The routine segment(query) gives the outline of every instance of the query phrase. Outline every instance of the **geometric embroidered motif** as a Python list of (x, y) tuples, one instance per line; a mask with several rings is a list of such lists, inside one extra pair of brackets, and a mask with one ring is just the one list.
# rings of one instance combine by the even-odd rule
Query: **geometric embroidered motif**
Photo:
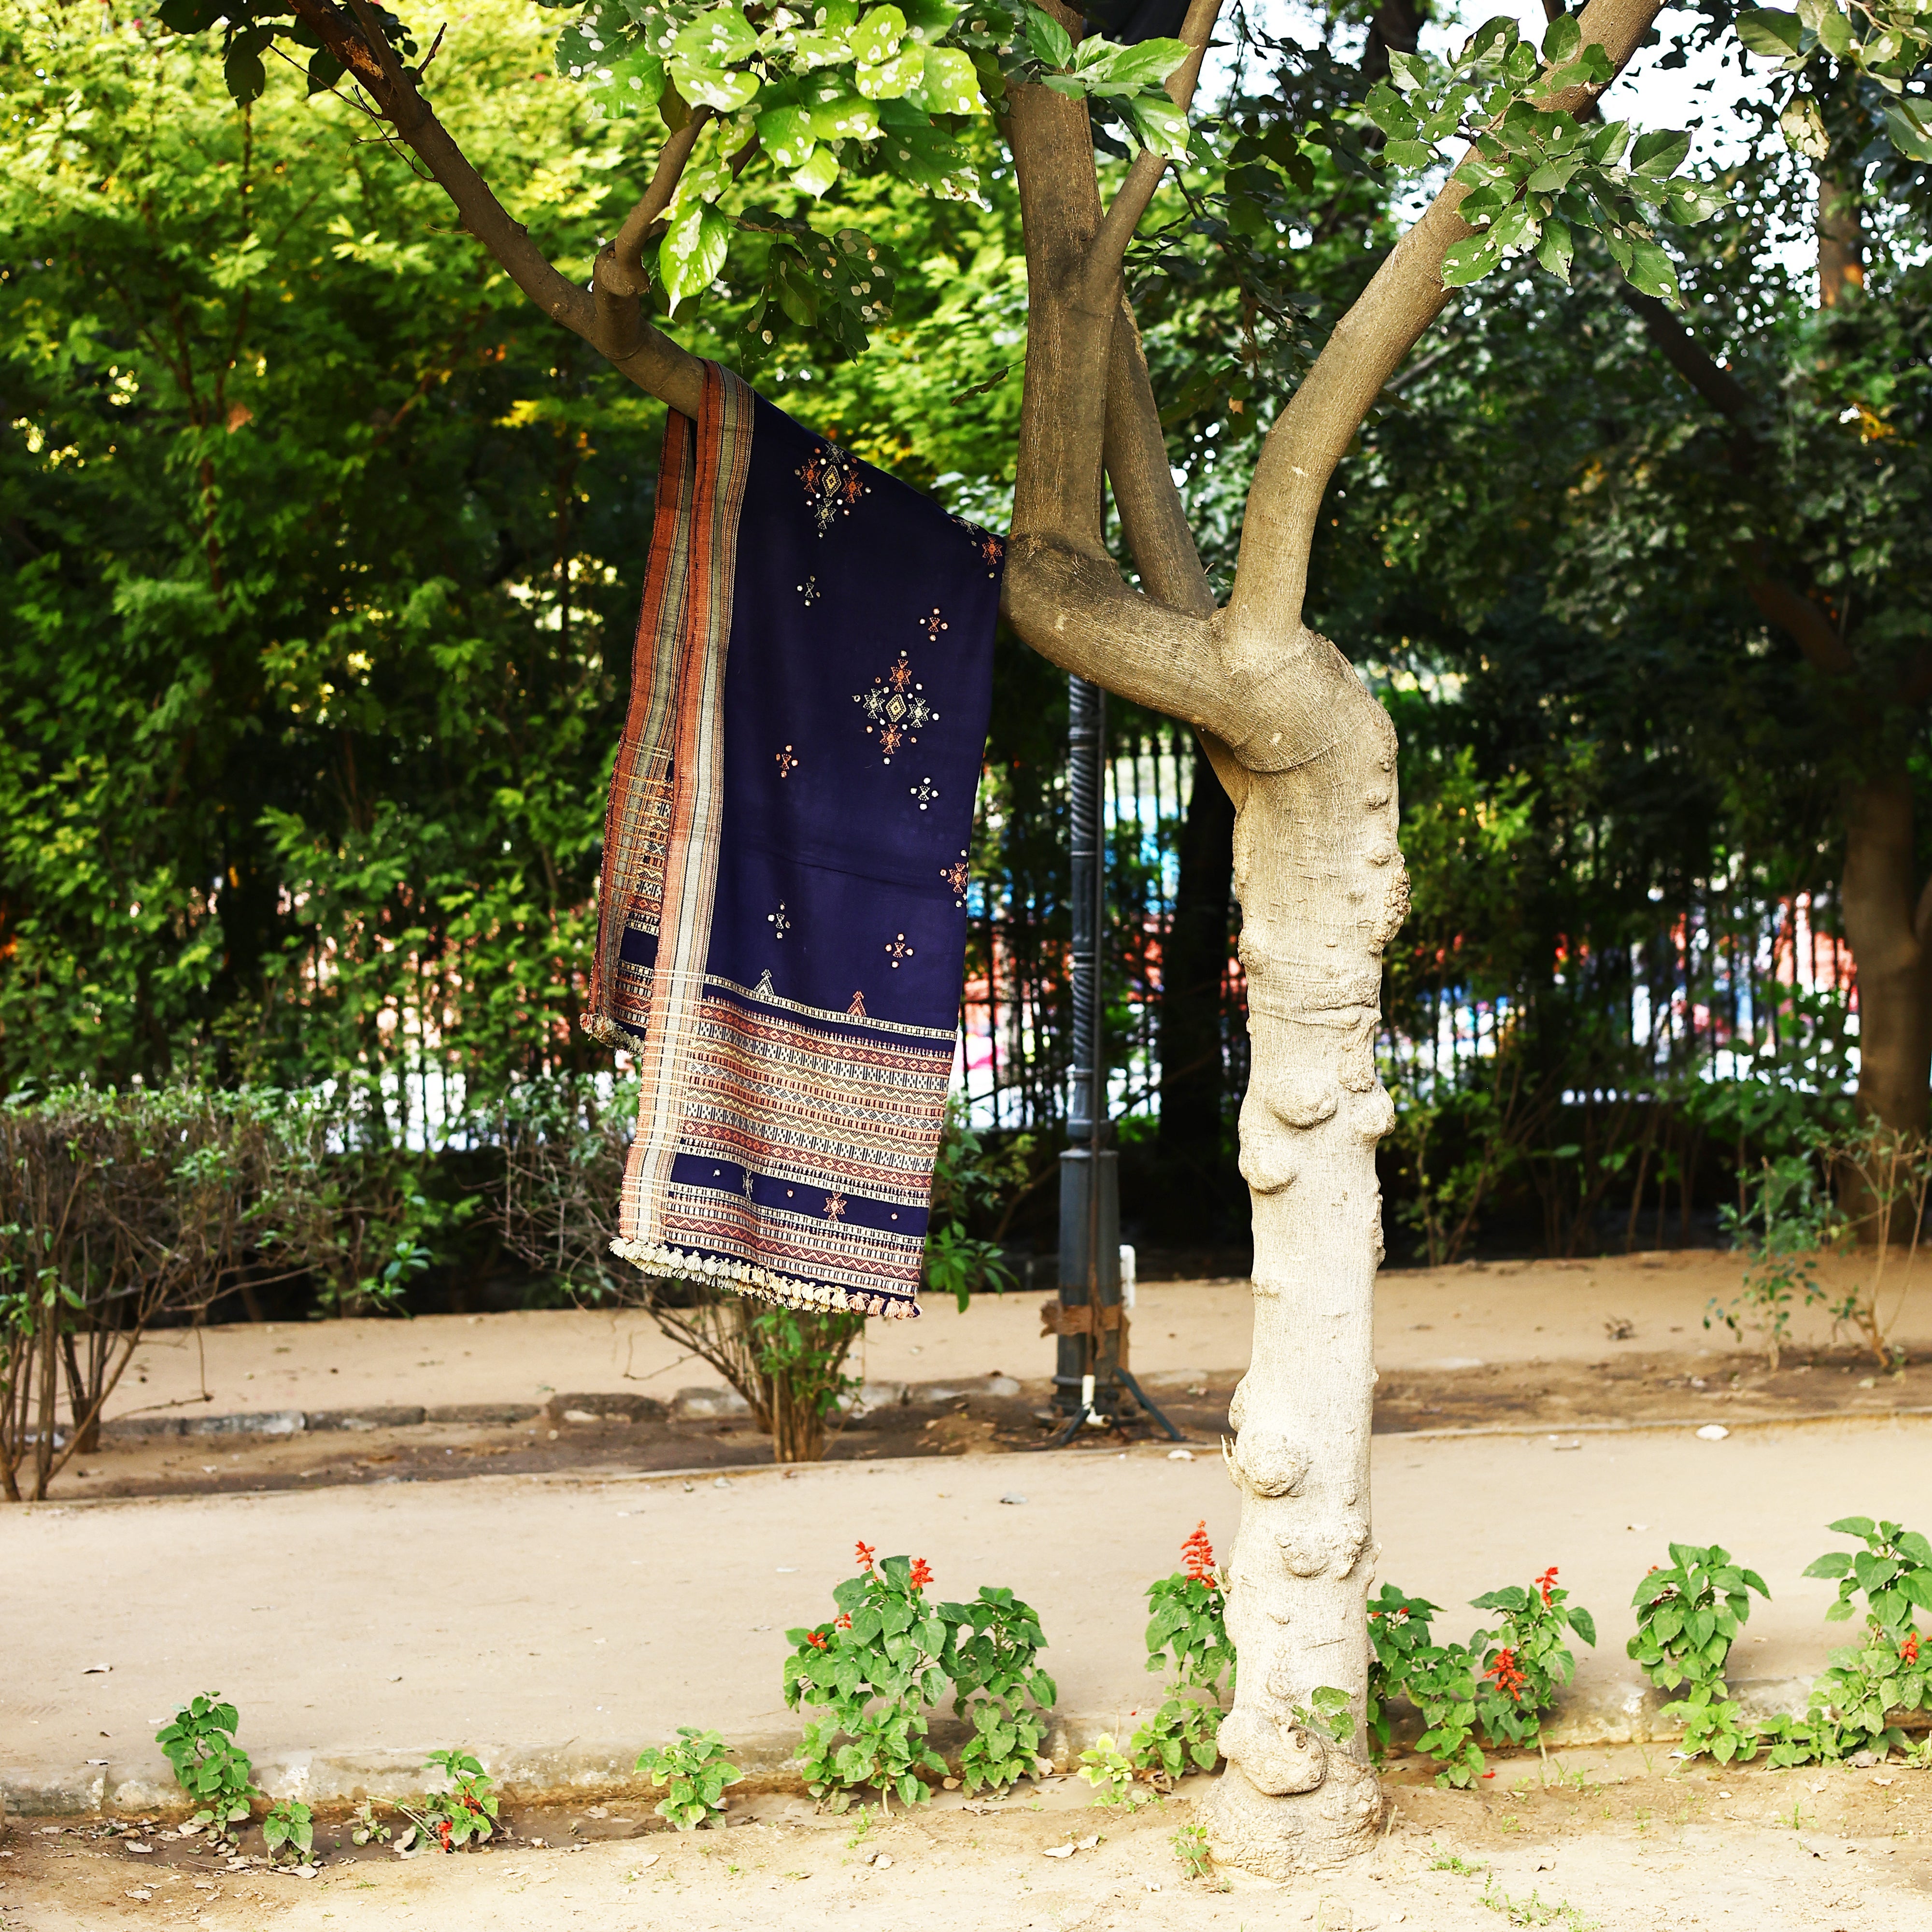
[(821, 539), (838, 514), (849, 514), (854, 505), (869, 490), (860, 478), (857, 459), (835, 443), (820, 444), (795, 473), (804, 484), (806, 496)]
[(869, 736), (875, 732), (886, 762), (905, 744), (917, 742), (917, 734), (938, 720), (939, 714), (922, 695), (923, 686), (915, 682), (906, 652), (902, 650), (897, 661), (874, 680), (869, 690), (852, 694), (868, 722), (865, 728)]

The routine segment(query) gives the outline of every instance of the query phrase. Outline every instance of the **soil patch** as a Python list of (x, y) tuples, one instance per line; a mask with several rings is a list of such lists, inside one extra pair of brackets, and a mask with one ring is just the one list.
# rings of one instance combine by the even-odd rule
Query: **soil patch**
[[(114, 1438), (70, 1466), (54, 1486), (55, 1498), (183, 1496), (458, 1479), (478, 1474), (616, 1474), (754, 1466), (770, 1462), (770, 1442), (743, 1420), (652, 1415), (650, 1405), (595, 1394), (562, 1395), (520, 1419), (308, 1427), (290, 1434)], [(1382, 1370), (1374, 1424), (1378, 1434), (1488, 1430), (1569, 1430), (1660, 1424), (1726, 1424), (1932, 1412), (1932, 1353), (1922, 1352), (1888, 1374), (1847, 1349), (1788, 1358), (1774, 1373), (1753, 1357), (1668, 1353), (1612, 1343), (1597, 1362), (1462, 1363)], [(1052, 1433), (1048, 1384), (1039, 1382), (1008, 1396), (974, 1394), (944, 1401), (897, 1401), (851, 1418), (832, 1444), (829, 1460), (862, 1461), (1036, 1448)], [(1214, 1447), (1222, 1431), (1238, 1374), (1230, 1370), (1174, 1387), (1173, 1375), (1150, 1377), (1150, 1394), (1192, 1448)], [(1136, 1412), (1113, 1427), (1087, 1429), (1064, 1453), (1094, 1453), (1167, 1439), (1149, 1417)]]
[(875, 1927), (914, 1922), (1010, 1932), (1028, 1928), (1321, 1926), (1326, 1932), (1550, 1925), (1579, 1932), (1787, 1924), (1810, 1932), (1932, 1927), (1932, 1778), (1896, 1768), (1769, 1773), (1756, 1767), (1668, 1772), (1652, 1757), (1627, 1749), (1504, 1761), (1480, 1793), (1440, 1792), (1399, 1765), (1388, 1774), (1386, 1833), (1374, 1851), (1339, 1870), (1275, 1886), (1238, 1873), (1187, 1878), (1174, 1843), (1197, 1820), (1204, 1778), (1131, 1815), (1092, 1808), (1085, 1786), (1065, 1776), (992, 1804), (944, 1792), (916, 1813), (818, 1814), (800, 1799), (766, 1796), (732, 1805), (728, 1829), (672, 1834), (642, 1807), (600, 1804), (505, 1812), (503, 1837), (486, 1852), (400, 1859), (387, 1847), (338, 1846), (336, 1822), (320, 1821), (319, 1868), (305, 1879), (229, 1860), (136, 1821), (43, 1827), (19, 1821), (0, 1845), (0, 1912), (18, 1932), (188, 1922), (220, 1932), (386, 1932), (404, 1924), (442, 1932), (547, 1931), (590, 1922), (616, 1927)]

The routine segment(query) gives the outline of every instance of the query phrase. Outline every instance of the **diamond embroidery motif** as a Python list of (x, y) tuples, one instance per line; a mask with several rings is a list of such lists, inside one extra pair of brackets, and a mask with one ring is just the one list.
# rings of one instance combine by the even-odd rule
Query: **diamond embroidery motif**
[(917, 802), (920, 811), (924, 812), (940, 796), (939, 788), (934, 786), (928, 776), (922, 778), (918, 784), (909, 789), (910, 796)]
[(936, 641), (940, 633), (950, 628), (949, 624), (944, 620), (938, 607), (934, 607), (929, 616), (915, 620), (926, 631), (928, 641)]
[(775, 938), (782, 941), (790, 928), (792, 922), (788, 916), (785, 902), (781, 902), (776, 910), (766, 915), (767, 922), (773, 926)]
[(853, 506), (868, 490), (860, 476), (857, 458), (835, 444), (822, 443), (795, 472), (804, 485), (807, 502), (822, 539), (838, 515), (849, 514)]
[(864, 728), (868, 734), (876, 736), (886, 763), (905, 745), (916, 742), (918, 733), (939, 719), (939, 714), (922, 696), (922, 685), (914, 681), (908, 654), (902, 650), (896, 662), (874, 681), (870, 689), (852, 694), (867, 722)]
[(804, 582), (795, 586), (802, 596), (805, 604), (808, 608), (819, 598), (822, 593), (817, 585), (815, 575), (808, 575)]
[(884, 950), (890, 960), (892, 969), (896, 970), (904, 959), (914, 956), (915, 949), (908, 943), (903, 932), (896, 934), (893, 940), (886, 943)]
[(827, 1196), (824, 1212), (826, 1218), (835, 1221), (842, 1220), (848, 1204), (847, 1198), (842, 1192)]
[(849, 1016), (862, 1018), (868, 1018), (865, 1006), (862, 989), (856, 989), (854, 993), (847, 1010)]
[(800, 761), (794, 754), (793, 746), (788, 743), (775, 757), (781, 779), (788, 778), (792, 770), (796, 769)]
[(965, 850), (962, 849), (958, 859), (941, 870), (940, 875), (954, 893), (956, 908), (963, 908), (966, 903), (965, 893), (970, 876)]
[(754, 1175), (747, 1169), (742, 1183), (742, 1191), (748, 1201), (754, 1198)]

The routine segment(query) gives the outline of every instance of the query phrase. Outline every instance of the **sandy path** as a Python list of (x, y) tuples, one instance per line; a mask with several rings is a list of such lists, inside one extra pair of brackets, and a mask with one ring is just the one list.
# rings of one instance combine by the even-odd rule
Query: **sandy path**
[[(119, 1847), (24, 1840), (0, 1896), (21, 1932), (97, 1932), (102, 1926), (190, 1922), (215, 1932), (740, 1932), (748, 1922), (786, 1932), (892, 1932), (910, 1925), (957, 1932), (1107, 1932), (1129, 1927), (1238, 1932), (1277, 1926), (1346, 1932), (1400, 1926), (1430, 1932), (1550, 1925), (1570, 1932), (1754, 1932), (1768, 1926), (1803, 1932), (1924, 1932), (1932, 1923), (1932, 1820), (1924, 1778), (1894, 1773), (1882, 1788), (1859, 1773), (1657, 1776), (1616, 1757), (1574, 1753), (1478, 1798), (1400, 1789), (1388, 1834), (1372, 1852), (1341, 1870), (1277, 1886), (1233, 1874), (1216, 1884), (1184, 1878), (1170, 1845), (1196, 1810), (1188, 1795), (1126, 1818), (1087, 1807), (1070, 1780), (976, 1815), (952, 1804), (860, 1833), (850, 1819), (814, 1818), (802, 1804), (758, 1802), (757, 1819), (729, 1830), (544, 1850), (515, 1843), (480, 1856), (327, 1864), (314, 1880), (158, 1870)], [(1100, 1842), (1054, 1859), (1046, 1851), (1098, 1834)]]
[[(525, 1781), (589, 1763), (626, 1768), (638, 1748), (685, 1724), (716, 1726), (741, 1745), (796, 1736), (778, 1690), (784, 1628), (824, 1615), (832, 1584), (850, 1570), (854, 1540), (929, 1557), (946, 1595), (1007, 1584), (1040, 1610), (1069, 1721), (1123, 1726), (1160, 1682), (1142, 1671), (1144, 1584), (1174, 1568), (1180, 1539), (1202, 1518), (1219, 1543), (1232, 1531), (1238, 1499), (1211, 1453), (1184, 1462), (1148, 1449), (1118, 1457), (998, 1456), (772, 1469), (712, 1483), (496, 1479), (0, 1511), (0, 1563), (14, 1627), (34, 1632), (34, 1672), (0, 1678), (0, 1768), (15, 1792), (104, 1758), (94, 1778), (165, 1780), (152, 1733), (178, 1700), (217, 1688), (242, 1711), (243, 1736), (271, 1790), (316, 1789), (348, 1764), (391, 1765), (412, 1789), (422, 1750), (460, 1740)], [(1379, 1576), (1450, 1607), (1438, 1634), (1460, 1640), (1478, 1620), (1467, 1600), (1552, 1564), (1600, 1622), (1600, 1648), (1582, 1653), (1577, 1705), (1613, 1721), (1640, 1688), (1624, 1653), (1632, 1590), (1670, 1539), (1720, 1541), (1766, 1574), (1775, 1600), (1754, 1612), (1736, 1675), (1754, 1680), (1810, 1678), (1844, 1631), (1823, 1622), (1832, 1587), (1799, 1573), (1834, 1540), (1823, 1526), (1853, 1510), (1924, 1523), (1932, 1422), (1759, 1430), (1712, 1444), (1679, 1433), (1592, 1438), (1562, 1452), (1548, 1438), (1376, 1439), (1373, 1464)]]
[[(554, 1393), (625, 1391), (664, 1396), (718, 1379), (707, 1365), (681, 1356), (645, 1314), (536, 1310), (499, 1315), (233, 1326), (157, 1332), (148, 1339), (107, 1409), (110, 1418), (181, 1405), (217, 1414), (407, 1404), (544, 1402)], [(1702, 1326), (1708, 1302), (1735, 1294), (1741, 1270), (1736, 1256), (1687, 1252), (1571, 1263), (1533, 1262), (1383, 1273), (1378, 1281), (1376, 1347), (1384, 1367), (1408, 1370), (1497, 1362), (1590, 1362), (1621, 1351), (1730, 1352), (1729, 1331)], [(863, 1372), (874, 1381), (926, 1382), (1002, 1373), (1028, 1379), (1052, 1372), (1054, 1342), (1039, 1334), (1039, 1295), (978, 1298), (963, 1317), (944, 1298), (929, 1298), (918, 1322), (872, 1323), (863, 1344)], [(1244, 1281), (1142, 1284), (1133, 1321), (1131, 1358), (1136, 1369), (1159, 1375), (1208, 1375), (1240, 1370), (1247, 1361), (1252, 1307)], [(1918, 1267), (1896, 1338), (1916, 1349), (1932, 1346), (1932, 1258)], [(1795, 1326), (1801, 1342), (1824, 1343), (1830, 1324), (1813, 1310)], [(1629, 1321), (1634, 1333), (1621, 1342), (1606, 1339), (1606, 1320)]]

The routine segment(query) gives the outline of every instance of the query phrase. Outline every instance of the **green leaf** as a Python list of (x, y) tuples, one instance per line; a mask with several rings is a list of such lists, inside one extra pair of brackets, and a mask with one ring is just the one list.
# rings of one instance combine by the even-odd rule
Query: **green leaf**
[(1820, 8), (1815, 28), (1821, 46), (1835, 57), (1841, 57), (1850, 52), (1854, 44), (1854, 32), (1850, 22), (1836, 6), (1828, 4)]
[(1090, 62), (1084, 58), (1089, 43), (1082, 44), (1082, 70), (1090, 76), (1129, 88), (1160, 86), (1185, 62), (1191, 51), (1186, 43), (1174, 38), (1153, 38), (1127, 46), (1118, 46), (1102, 41), (1097, 44), (1098, 57)]
[(1150, 152), (1176, 159), (1184, 155), (1188, 149), (1188, 117), (1163, 94), (1148, 94), (1137, 96), (1124, 104), (1124, 111), (1142, 146)]
[(946, 47), (931, 47), (926, 52), (922, 80), (909, 97), (929, 113), (975, 114), (987, 111), (980, 92), (976, 71), (969, 56), (959, 50)]
[(749, 57), (756, 50), (758, 37), (736, 4), (728, 4), (709, 9), (690, 21), (676, 35), (671, 45), (675, 54), (688, 62), (705, 68), (722, 68)]
[(860, 95), (868, 100), (893, 100), (904, 98), (922, 82), (926, 57), (925, 50), (916, 44), (877, 64), (861, 64), (854, 70), (854, 80)]
[(670, 62), (669, 72), (680, 94), (690, 103), (710, 107), (721, 113), (734, 113), (751, 104), (758, 94), (759, 78), (752, 72), (698, 65), (680, 56)]
[(1568, 226), (1559, 218), (1551, 217), (1544, 220), (1537, 250), (1537, 260), (1545, 268), (1568, 284), (1574, 245)]
[(1688, 154), (1691, 138), (1687, 131), (1656, 129), (1638, 136), (1630, 151), (1630, 165), (1636, 171), (1659, 179), (1671, 176)]
[(1895, 150), (1908, 158), (1922, 162), (1932, 161), (1932, 113), (1919, 99), (1906, 98), (1888, 101), (1885, 109), (1886, 131)]
[(1582, 46), (1581, 27), (1576, 16), (1563, 13), (1550, 22), (1543, 40), (1541, 50), (1544, 62), (1551, 66), (1559, 66), (1574, 59)]
[(700, 202), (693, 204), (674, 217), (660, 247), (660, 266), (663, 284), (674, 314), (680, 302), (706, 290), (723, 267), (728, 254), (732, 225), (711, 205)]
[(813, 130), (821, 140), (853, 139), (867, 141), (876, 137), (880, 128), (878, 108), (856, 94), (835, 88), (820, 91), (820, 98), (809, 107), (809, 119)]
[(1747, 49), (1769, 59), (1782, 60), (1798, 53), (1802, 39), (1803, 26), (1796, 14), (1778, 10), (1759, 9), (1743, 11), (1737, 16), (1736, 27), (1738, 39)]
[(1472, 236), (1454, 244), (1444, 254), (1442, 271), (1442, 280), (1444, 287), (1464, 286), (1482, 278), (1493, 269), (1500, 259), (1500, 249), (1487, 235)]
[(812, 158), (818, 145), (808, 113), (801, 107), (788, 106), (770, 109), (757, 116), (756, 124), (761, 143), (776, 166), (788, 171), (802, 168)]
[(849, 38), (855, 61), (862, 65), (879, 65), (894, 56), (907, 32), (907, 17), (897, 5), (886, 4), (872, 8), (862, 16)]
[(1058, 72), (1071, 65), (1074, 49), (1070, 38), (1062, 26), (1040, 9), (1030, 4), (1026, 7), (1022, 22), (1022, 32), (1028, 48), (1044, 67)]

